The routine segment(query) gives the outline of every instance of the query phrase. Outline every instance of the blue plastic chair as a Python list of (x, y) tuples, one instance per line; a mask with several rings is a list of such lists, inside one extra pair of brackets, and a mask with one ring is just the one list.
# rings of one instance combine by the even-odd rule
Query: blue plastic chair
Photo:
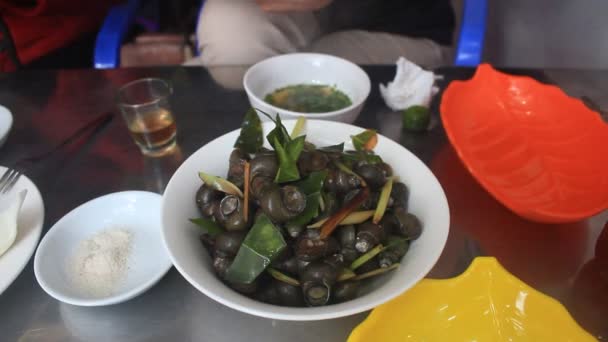
[(487, 5), (487, 0), (464, 0), (463, 13), (457, 47), (454, 61), (454, 65), (459, 66), (468, 66), (473, 67), (478, 65), (481, 61), (483, 50), (484, 35), (486, 27)]
[[(140, 0), (130, 0), (126, 3), (113, 7), (107, 16), (97, 37), (94, 54), (94, 65), (96, 69), (117, 68), (120, 64), (120, 48), (135, 20), (135, 14), (140, 4)], [(477, 66), (481, 61), (487, 13), (487, 0), (464, 0), (463, 7), (463, 13), (454, 63), (457, 66)], [(204, 0), (202, 0), (200, 12), (202, 12)]]
[(130, 0), (125, 3), (112, 7), (107, 15), (101, 28), (96, 38), (94, 53), (94, 68), (101, 69), (115, 68), (119, 66), (120, 56), (120, 48), (129, 30), (132, 26), (134, 22), (136, 12), (140, 5), (140, 0)]

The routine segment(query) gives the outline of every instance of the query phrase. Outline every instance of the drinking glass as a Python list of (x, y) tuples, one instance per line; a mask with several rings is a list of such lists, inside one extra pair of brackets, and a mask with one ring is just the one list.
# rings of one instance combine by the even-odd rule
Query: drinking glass
[(176, 126), (168, 100), (172, 92), (172, 87), (167, 81), (156, 78), (144, 78), (127, 83), (119, 89), (117, 98), (118, 106), (134, 141), (139, 147), (142, 153), (149, 156), (161, 156), (171, 151), (176, 146)]

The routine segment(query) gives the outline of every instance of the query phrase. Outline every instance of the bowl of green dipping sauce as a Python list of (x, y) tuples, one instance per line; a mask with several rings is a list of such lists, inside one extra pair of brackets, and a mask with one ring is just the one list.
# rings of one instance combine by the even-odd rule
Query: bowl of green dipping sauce
[(333, 86), (316, 84), (300, 84), (296, 85), (292, 85), (280, 88), (265, 96), (264, 100), (268, 103), (276, 107), (296, 112), (307, 113), (323, 113), (337, 111), (350, 106), (352, 102), (346, 94)]
[[(368, 76), (359, 66), (344, 59), (329, 55), (309, 53), (295, 53), (282, 55), (270, 58), (253, 65), (245, 74), (243, 84), (252, 106), (272, 116), (279, 114), (282, 119), (292, 119), (302, 116), (313, 119), (330, 120), (351, 123), (355, 121), (361, 111), (370, 91), (371, 83)], [(268, 119), (262, 115), (263, 121)]]

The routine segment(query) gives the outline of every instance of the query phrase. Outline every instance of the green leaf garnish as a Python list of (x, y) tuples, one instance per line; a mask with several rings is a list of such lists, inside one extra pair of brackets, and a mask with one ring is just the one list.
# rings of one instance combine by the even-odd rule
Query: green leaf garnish
[(299, 136), (293, 139), (291, 137), (282, 123), (279, 115), (274, 119), (266, 113), (260, 111), (274, 122), (276, 126), (266, 137), (268, 141), (273, 147), (277, 155), (279, 163), (279, 168), (275, 180), (276, 183), (281, 183), (299, 180), (300, 177), (297, 165), (297, 160), (305, 145), (305, 136)]
[(324, 201), (324, 196), (323, 192), (320, 192), (319, 203), (319, 208), (321, 211), (325, 211), (326, 207), (325, 200)]
[(382, 244), (378, 244), (373, 248), (353, 261), (350, 266), (350, 269), (354, 271), (357, 268), (361, 266), (371, 259), (377, 255), (383, 250), (383, 246)]
[(340, 144), (321, 147), (320, 146), (319, 150), (325, 152), (337, 152), (335, 153), (343, 152), (344, 150), (344, 143), (340, 143)]
[(306, 136), (300, 136), (296, 138), (287, 143), (285, 147), (287, 152), (291, 158), (295, 161), (297, 161), (302, 150), (303, 150), (305, 139)]
[(275, 150), (277, 154), (277, 158), (279, 162), (279, 168), (275, 180), (276, 183), (281, 183), (299, 180), (300, 176), (297, 165), (297, 161), (304, 146), (305, 136), (300, 136), (290, 141), (289, 141), (284, 145), (280, 143), (276, 137), (274, 143)]
[(199, 177), (206, 185), (211, 187), (218, 191), (220, 191), (229, 194), (238, 196), (243, 198), (243, 194), (241, 190), (235, 185), (229, 181), (223, 178), (216, 176), (204, 173), (205, 172), (199, 172)]
[(292, 132), (290, 136), (293, 139), (300, 135), (302, 132), (304, 128), (304, 126), (306, 122), (306, 118), (302, 116), (299, 116), (292, 130)]
[(383, 162), (382, 158), (370, 151), (347, 151), (342, 154), (341, 159), (346, 165), (351, 165), (361, 161), (371, 164), (377, 164)]
[(212, 237), (214, 237), (219, 234), (223, 232), (223, 229), (215, 222), (209, 219), (205, 218), (190, 218), (189, 220), (193, 223), (200, 227), (204, 232)]
[(378, 202), (372, 221), (374, 224), (378, 224), (382, 218), (386, 210), (389, 201), (393, 183), (393, 177), (389, 177), (382, 189), (379, 198)]
[(400, 263), (395, 263), (390, 266), (385, 268), (378, 268), (374, 270), (356, 276), (352, 278), (351, 279), (355, 281), (360, 280), (361, 280), (372, 277), (382, 274), (386, 273), (399, 267)]
[(257, 153), (263, 144), (263, 131), (261, 122), (258, 115), (255, 110), (256, 109), (250, 108), (246, 113), (241, 126), (240, 134), (235, 143), (234, 147), (238, 148), (247, 153), (252, 154)]
[(338, 282), (345, 281), (354, 278), (356, 275), (355, 271), (354, 273), (350, 268), (343, 268), (339, 275), (337, 279)]
[(280, 231), (265, 214), (261, 214), (247, 234), (233, 262), (227, 270), (225, 276), (227, 281), (238, 283), (250, 283), (256, 279), (276, 258), (286, 247), (286, 243)]
[(290, 224), (301, 225), (305, 225), (309, 222), (314, 218), (318, 216), (319, 210), (320, 197), (321, 197), (320, 193), (316, 193), (307, 196), (306, 206), (303, 212), (299, 215), (293, 219), (289, 221)]
[(377, 164), (383, 162), (382, 158), (378, 155), (371, 153), (363, 153), (363, 159), (369, 163), (372, 164)]
[(359, 134), (352, 136), (351, 137), (353, 145), (357, 151), (371, 150), (373, 147), (372, 145), (370, 149), (369, 143), (370, 145), (372, 142), (375, 147), (375, 144), (372, 139), (377, 139), (377, 134), (375, 130), (368, 129), (363, 132)]
[(298, 280), (291, 277), (277, 270), (272, 268), (268, 268), (267, 271), (272, 277), (279, 281), (281, 281), (294, 286), (300, 286), (300, 282)]
[(319, 193), (323, 187), (324, 182), (327, 175), (327, 170), (321, 171), (314, 171), (309, 174), (308, 177), (294, 184), (296, 186), (304, 193), (308, 195)]
[(381, 252), (387, 250), (395, 248), (404, 249), (405, 247), (406, 251), (409, 246), (409, 244), (412, 239), (410, 238), (404, 238), (392, 236), (387, 237), (387, 241), (386, 245), (382, 248)]
[(267, 116), (275, 123), (275, 127), (266, 137), (269, 143), (276, 149), (275, 144), (277, 140), (281, 146), (285, 146), (288, 142), (292, 140), (289, 134), (286, 129), (282, 123), (279, 115), (276, 115), (276, 118), (274, 119), (267, 114), (262, 112)]
[(307, 178), (295, 184), (307, 197), (306, 207), (302, 213), (293, 219), (289, 221), (289, 224), (301, 225), (305, 225), (316, 216), (318, 216), (321, 198), (321, 191), (328, 171), (314, 171)]
[[(341, 221), (337, 225), (345, 225), (358, 224), (362, 223), (366, 221), (373, 216), (374, 212), (373, 210), (369, 210), (365, 211), (356, 211), (349, 214)], [(321, 220), (307, 226), (309, 228), (320, 228), (327, 220), (327, 218)]]

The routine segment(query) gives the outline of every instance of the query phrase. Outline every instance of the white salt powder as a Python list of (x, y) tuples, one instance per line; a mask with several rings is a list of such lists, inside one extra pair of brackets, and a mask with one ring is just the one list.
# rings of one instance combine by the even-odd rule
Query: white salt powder
[(101, 231), (90, 238), (81, 242), (78, 246), (74, 254), (68, 264), (68, 272), (75, 287), (81, 292), (86, 295), (94, 297), (104, 297), (113, 294), (117, 287), (124, 279), (129, 268), (128, 262), (132, 247), (132, 234), (127, 230), (118, 228)]

